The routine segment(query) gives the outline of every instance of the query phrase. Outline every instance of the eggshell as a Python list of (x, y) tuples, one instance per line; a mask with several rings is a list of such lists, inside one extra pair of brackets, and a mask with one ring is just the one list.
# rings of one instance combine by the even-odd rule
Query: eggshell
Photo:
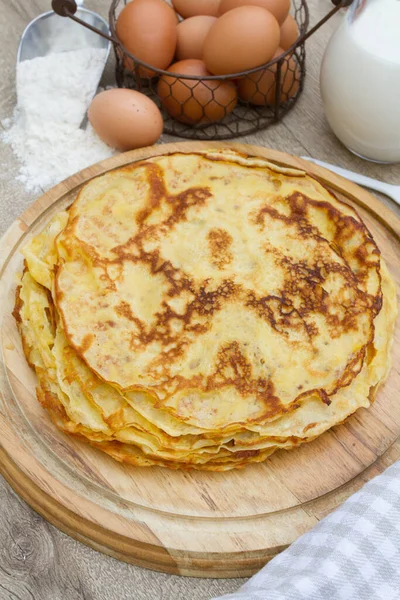
[(203, 55), (203, 48), (205, 39), (211, 27), (216, 21), (216, 17), (208, 16), (194, 16), (179, 23), (177, 27), (177, 38), (176, 57), (178, 60), (191, 59), (202, 59)]
[[(138, 59), (156, 68), (165, 69), (172, 63), (175, 52), (177, 37), (176, 29), (177, 23), (177, 16), (173, 9), (163, 0), (134, 0), (126, 5), (119, 15), (116, 26), (117, 37), (128, 51)], [(139, 74), (143, 77), (151, 77), (155, 75), (155, 71), (142, 67)], [(132, 60), (128, 56), (124, 66), (133, 68)]]
[(220, 0), (172, 0), (172, 3), (175, 9), (182, 17), (187, 18), (195, 16), (200, 15), (218, 16), (218, 12)]
[(296, 22), (294, 18), (289, 14), (281, 26), (280, 31), (280, 46), (283, 50), (287, 50), (295, 43), (299, 36), (299, 30)]
[(280, 24), (284, 22), (290, 10), (290, 0), (221, 0), (219, 8), (219, 16), (231, 10), (240, 6), (249, 5), (259, 6), (265, 8), (274, 15)]
[(221, 16), (211, 28), (204, 43), (203, 59), (209, 71), (217, 75), (238, 73), (262, 65), (270, 60), (274, 54), (279, 44), (280, 34), (279, 24), (273, 15), (263, 8), (256, 6), (243, 6), (234, 9)]
[[(158, 85), (157, 92), (163, 106), (172, 117), (184, 123), (193, 124), (216, 122), (222, 119), (233, 110), (237, 102), (237, 93), (236, 86), (230, 81), (209, 80), (205, 79), (201, 81), (186, 79), (178, 79), (174, 76), (162, 76)], [(205, 78), (210, 75), (203, 61), (195, 59), (178, 61), (167, 70), (170, 72), (185, 75), (197, 75)]]
[[(276, 80), (277, 62), (273, 66), (268, 69), (255, 72), (241, 79), (238, 83), (238, 92), (241, 99), (259, 106), (270, 105), (274, 105), (276, 98)], [(292, 56), (285, 57), (281, 70), (281, 93), (280, 102), (283, 103), (292, 97), (298, 92), (300, 76), (297, 65)], [(274, 58), (278, 57), (284, 52), (282, 48), (278, 48)]]
[(101, 92), (92, 100), (88, 112), (89, 121), (100, 138), (108, 145), (122, 151), (153, 145), (159, 138), (163, 129), (163, 119), (160, 111), (154, 102), (145, 95), (133, 90), (116, 88)]

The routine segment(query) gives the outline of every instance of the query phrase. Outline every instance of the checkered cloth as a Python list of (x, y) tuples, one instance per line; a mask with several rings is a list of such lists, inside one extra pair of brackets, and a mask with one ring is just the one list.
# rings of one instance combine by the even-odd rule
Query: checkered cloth
[(236, 593), (222, 597), (226, 600), (400, 600), (400, 461), (368, 483), (358, 492), (352, 496), (340, 507), (271, 561)]

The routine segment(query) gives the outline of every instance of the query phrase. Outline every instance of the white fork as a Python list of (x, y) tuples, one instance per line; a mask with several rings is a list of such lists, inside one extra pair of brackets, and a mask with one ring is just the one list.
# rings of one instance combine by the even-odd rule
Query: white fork
[(320, 166), (324, 167), (353, 182), (373, 190), (378, 191), (393, 199), (396, 203), (400, 205), (400, 185), (389, 184), (348, 170), (340, 167), (338, 167), (310, 157), (302, 156), (301, 158), (312, 162)]

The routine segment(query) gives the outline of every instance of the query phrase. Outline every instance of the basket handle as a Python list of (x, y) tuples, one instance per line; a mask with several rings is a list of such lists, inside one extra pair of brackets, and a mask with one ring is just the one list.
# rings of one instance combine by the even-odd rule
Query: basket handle
[[(115, 44), (119, 41), (112, 36), (103, 32), (75, 16), (77, 9), (77, 3), (73, 0), (52, 0), (52, 8), (55, 13), (63, 17), (68, 17), (80, 24)], [(296, 46), (304, 42), (339, 10), (344, 7), (350, 6), (354, 0), (331, 0), (335, 7), (312, 28), (306, 32), (296, 41)]]
[(115, 44), (117, 41), (114, 37), (98, 29), (90, 24), (75, 16), (78, 7), (76, 0), (52, 0), (52, 8), (54, 12), (58, 15), (63, 17), (67, 17), (71, 19), (90, 30)]
[(335, 14), (342, 8), (350, 6), (354, 0), (331, 0), (335, 7), (313, 27), (305, 33), (296, 41), (296, 45), (299, 45), (304, 42), (312, 35), (323, 25)]

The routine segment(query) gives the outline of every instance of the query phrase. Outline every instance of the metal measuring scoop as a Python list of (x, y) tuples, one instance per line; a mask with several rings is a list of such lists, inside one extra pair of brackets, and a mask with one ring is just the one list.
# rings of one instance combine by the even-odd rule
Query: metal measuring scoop
[[(112, 43), (107, 39), (71, 19), (67, 19), (53, 11), (49, 11), (40, 15), (30, 22), (23, 32), (17, 52), (17, 63), (22, 61), (44, 56), (55, 53), (81, 49), (87, 47), (105, 49), (106, 53), (105, 64), (107, 61)], [(95, 28), (105, 35), (109, 36), (109, 28), (107, 22), (98, 14), (83, 7), (84, 0), (77, 0), (73, 4), (77, 6), (75, 14), (78, 18), (89, 26)]]

